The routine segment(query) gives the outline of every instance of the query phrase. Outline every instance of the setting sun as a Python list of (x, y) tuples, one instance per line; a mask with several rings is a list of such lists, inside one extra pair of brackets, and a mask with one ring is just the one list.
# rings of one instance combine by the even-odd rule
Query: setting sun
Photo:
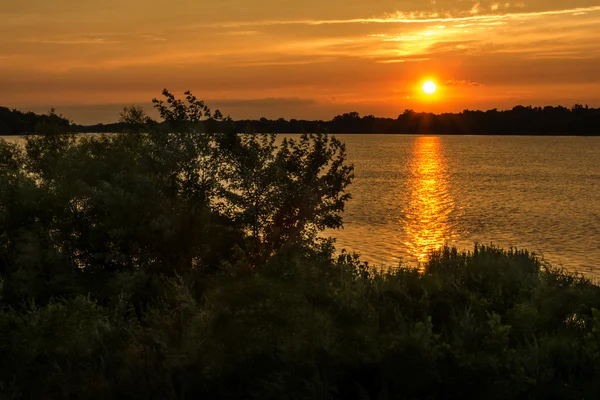
[(430, 95), (436, 92), (437, 88), (437, 85), (432, 81), (425, 81), (422, 87), (423, 92), (429, 95)]

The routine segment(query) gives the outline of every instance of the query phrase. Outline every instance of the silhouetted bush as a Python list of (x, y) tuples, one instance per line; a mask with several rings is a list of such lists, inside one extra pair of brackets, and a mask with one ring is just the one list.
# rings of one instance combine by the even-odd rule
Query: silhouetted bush
[(155, 101), (165, 123), (148, 130), (146, 116), (137, 109), (126, 109), (122, 117), (132, 129), (129, 134), (81, 138), (60, 133), (51, 125), (44, 135), (28, 137), (23, 147), (0, 141), (0, 398), (141, 398), (379, 399), (484, 398), (597, 398), (600, 394), (600, 288), (584, 279), (547, 266), (529, 252), (478, 245), (468, 254), (448, 247), (432, 254), (421, 270), (406, 267), (373, 269), (348, 252), (337, 256), (332, 241), (317, 239), (319, 230), (339, 227), (353, 168), (345, 163), (344, 145), (324, 134), (308, 135), (276, 145), (272, 135), (237, 135), (231, 121), (213, 112), (189, 93), (183, 102), (165, 91), (165, 101)]

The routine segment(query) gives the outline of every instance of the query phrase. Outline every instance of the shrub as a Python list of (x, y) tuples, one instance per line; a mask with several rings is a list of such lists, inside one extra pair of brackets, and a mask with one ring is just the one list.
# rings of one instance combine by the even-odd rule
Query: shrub
[(583, 278), (549, 267), (527, 251), (476, 245), (471, 253), (446, 247), (432, 254), (422, 271), (407, 267), (373, 269), (345, 251), (337, 256), (332, 240), (318, 240), (316, 234), (325, 228), (339, 227), (353, 168), (345, 163), (344, 145), (322, 133), (276, 143), (274, 136), (214, 132), (215, 120), (227, 127), (228, 120), (188, 93), (184, 102), (165, 91), (166, 101), (155, 101), (165, 123), (150, 126), (141, 109), (127, 108), (121, 116), (132, 132), (115, 136), (73, 137), (48, 128), (48, 134), (28, 138), (23, 148), (0, 143), (0, 398), (103, 398), (418, 399), (453, 398), (595, 398), (599, 396), (600, 338), (600, 288)]

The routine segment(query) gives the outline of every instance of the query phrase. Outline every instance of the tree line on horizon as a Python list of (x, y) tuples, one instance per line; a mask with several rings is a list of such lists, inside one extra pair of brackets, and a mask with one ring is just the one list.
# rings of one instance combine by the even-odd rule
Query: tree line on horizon
[(57, 127), (68, 129), (74, 125), (64, 116), (57, 114), (53, 108), (46, 114), (37, 114), (33, 112), (22, 112), (18, 110), (5, 107), (0, 107), (0, 135), (15, 135), (33, 133), (43, 133), (49, 129)]
[[(465, 110), (459, 113), (445, 113), (437, 114), (407, 109), (396, 118), (376, 117), (372, 115), (362, 116), (356, 111), (335, 116), (332, 120), (266, 119), (268, 118), (233, 120), (237, 132), (260, 133), (310, 133), (314, 132), (347, 133), (418, 134), (441, 134), (512, 135), (524, 134), (535, 135), (600, 135), (600, 108), (591, 108), (586, 105), (577, 104), (572, 107), (556, 106), (536, 107), (519, 105), (509, 110), (492, 109), (487, 111)], [(48, 114), (40, 115), (30, 112), (25, 113), (0, 106), (0, 135), (14, 135), (42, 132), (47, 125), (53, 122), (67, 126), (70, 132), (83, 133), (118, 133), (127, 131), (129, 123), (121, 121), (116, 123), (85, 125), (72, 123), (62, 115), (57, 115), (52, 109)], [(146, 124), (151, 125), (165, 124), (147, 117)], [(225, 122), (215, 121), (217, 127)]]

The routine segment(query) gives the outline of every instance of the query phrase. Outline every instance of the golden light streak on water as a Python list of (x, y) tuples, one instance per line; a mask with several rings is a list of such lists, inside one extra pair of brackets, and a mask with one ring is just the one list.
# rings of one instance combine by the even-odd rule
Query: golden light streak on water
[(448, 192), (448, 175), (439, 137), (423, 136), (416, 139), (413, 148), (411, 166), (412, 174), (408, 186), (410, 197), (405, 228), (408, 239), (405, 244), (411, 254), (420, 262), (426, 261), (429, 252), (440, 248), (451, 234), (452, 229), (448, 218), (454, 207), (454, 203)]

